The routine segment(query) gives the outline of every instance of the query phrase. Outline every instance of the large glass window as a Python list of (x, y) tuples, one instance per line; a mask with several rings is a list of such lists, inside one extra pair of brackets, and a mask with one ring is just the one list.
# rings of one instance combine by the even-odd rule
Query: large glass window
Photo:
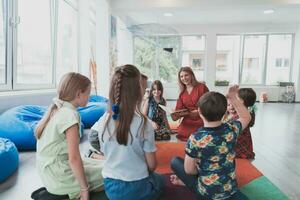
[(0, 90), (13, 90), (54, 88), (56, 83), (55, 80), (59, 81), (61, 76), (66, 73), (72, 71), (78, 71), (78, 58), (77, 31), (78, 13), (77, 9), (78, 5), (78, 0), (59, 0), (61, 1), (46, 0), (42, 1), (38, 0), (29, 0), (25, 1), (17, 0), (2, 0), (0, 6), (1, 6), (0, 15)]
[(239, 63), (240, 49), (240, 36), (238, 35), (226, 35), (222, 36), (217, 36), (217, 45), (216, 66), (216, 81), (228, 81), (229, 83), (238, 82)]
[(7, 71), (6, 66), (6, 28), (7, 30), (6, 23), (6, 13), (7, 11), (5, 1), (1, 1), (1, 11), (3, 11), (4, 12), (0, 12), (0, 85), (2, 84), (6, 84), (7, 81), (6, 78)]
[(200, 81), (204, 81), (205, 55), (205, 36), (183, 36), (182, 39), (182, 66), (190, 66), (193, 70), (197, 79)]
[(148, 76), (151, 80), (159, 79), (165, 83), (177, 83), (177, 75), (178, 71), (181, 66), (191, 66), (193, 69), (198, 80), (203, 81), (204, 64), (205, 36), (134, 36), (134, 63), (139, 67), (142, 72)]
[(266, 79), (266, 85), (278, 85), (279, 82), (285, 82), (289, 81), (290, 71), (291, 60), (292, 42), (292, 35), (290, 34), (283, 34), (281, 35), (269, 35), (268, 46), (267, 64)]
[(78, 47), (77, 40), (77, 12), (74, 8), (64, 1), (59, 1), (58, 10), (58, 17), (57, 42), (57, 56), (56, 79), (57, 83), (60, 80), (61, 76), (68, 72), (73, 71), (78, 71), (78, 55), (77, 51)]
[(50, 15), (50, 5), (49, 1), (31, 0), (24, 1), (18, 1), (18, 14), (21, 20), (18, 26), (17, 60), (16, 81), (16, 87), (22, 87), (26, 84), (32, 85), (31, 88), (38, 86), (50, 84), (53, 82), (53, 69), (51, 57), (51, 38)]
[(266, 40), (267, 36), (265, 35), (245, 35), (244, 38), (243, 62), (241, 76), (241, 83), (244, 84), (263, 84), (264, 72), (265, 61), (266, 51)]
[(176, 82), (177, 78), (178, 67), (179, 61), (179, 53), (180, 37), (178, 36), (168, 36), (164, 37), (159, 37), (158, 40), (158, 47), (157, 45), (158, 51), (158, 57), (157, 55), (159, 66), (159, 77), (162, 82), (167, 82), (169, 83)]
[(156, 63), (156, 56), (155, 58), (156, 52), (156, 38), (154, 37), (149, 37), (138, 36), (134, 37), (134, 62), (140, 70), (140, 71), (146, 75), (151, 79), (156, 79), (155, 73)]

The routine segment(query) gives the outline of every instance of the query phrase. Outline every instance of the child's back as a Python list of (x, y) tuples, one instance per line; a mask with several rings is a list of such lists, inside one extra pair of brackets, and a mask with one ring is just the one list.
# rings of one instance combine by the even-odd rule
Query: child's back
[(235, 156), (234, 149), (238, 136), (241, 130), (241, 126), (240, 122), (234, 121), (231, 123), (224, 123), (217, 127), (205, 127), (201, 128), (189, 138), (186, 148), (186, 154), (193, 158), (198, 158), (200, 153), (201, 155), (199, 159), (201, 159), (198, 164), (199, 170), (198, 183), (199, 189), (199, 193), (203, 195), (213, 199), (224, 198), (229, 197), (237, 191), (237, 183), (235, 177), (235, 164), (234, 160)]
[(148, 119), (141, 113), (140, 108), (142, 97), (142, 91), (140, 82), (141, 76), (139, 71), (134, 65), (126, 65), (116, 68), (111, 81), (109, 95), (109, 102), (111, 106), (108, 111), (100, 120), (98, 124), (99, 130), (99, 138), (101, 150), (106, 158), (102, 174), (103, 174), (106, 194), (110, 200), (133, 199), (156, 199), (161, 192), (163, 181), (161, 176), (154, 173), (156, 166), (156, 158), (155, 153), (156, 149), (154, 139), (154, 131)]
[(239, 120), (228, 123), (222, 123), (221, 120), (226, 111), (227, 101), (224, 95), (216, 92), (209, 92), (203, 95), (198, 103), (198, 109), (200, 116), (204, 122), (204, 127), (198, 129), (196, 133), (192, 134), (189, 138), (186, 147), (186, 154), (184, 162), (178, 158), (173, 159), (171, 166), (176, 175), (176, 176), (171, 177), (171, 181), (175, 184), (179, 183), (178, 178), (194, 192), (199, 199), (229, 199), (233, 197), (239, 196), (239, 199), (245, 199), (245, 196), (238, 191), (236, 178), (235, 175), (235, 157), (234, 148), (238, 136), (248, 124), (250, 120), (250, 116), (248, 110), (236, 99), (237, 86), (231, 86), (227, 97), (232, 99), (233, 104), (240, 116)]
[[(140, 125), (143, 123), (143, 119), (138, 113), (134, 113), (134, 115), (130, 127), (130, 135), (126, 146), (118, 143), (115, 135), (110, 136), (108, 129), (112, 134), (115, 130), (115, 125), (113, 119), (109, 120), (104, 131), (104, 127), (103, 125), (99, 131), (99, 138), (101, 150), (104, 154), (106, 159), (106, 163), (102, 172), (104, 177), (107, 177), (127, 181), (132, 181), (142, 179), (148, 177), (149, 175), (147, 164), (145, 160), (144, 152), (155, 152), (156, 148), (154, 142), (153, 129), (148, 119), (146, 125), (143, 135), (142, 130)], [(101, 119), (99, 123), (104, 125), (109, 116), (107, 112)]]

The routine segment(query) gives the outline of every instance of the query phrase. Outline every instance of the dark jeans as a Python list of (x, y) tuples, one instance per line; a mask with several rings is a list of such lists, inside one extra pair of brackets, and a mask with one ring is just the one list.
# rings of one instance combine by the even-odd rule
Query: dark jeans
[[(177, 177), (191, 190), (197, 199), (206, 200), (211, 200), (210, 198), (204, 197), (199, 193), (197, 189), (198, 181), (198, 176), (196, 175), (190, 175), (185, 173), (184, 166), (184, 161), (182, 158), (178, 157), (174, 157), (171, 162), (171, 168)], [(248, 199), (244, 194), (239, 191), (227, 200), (248, 200)]]

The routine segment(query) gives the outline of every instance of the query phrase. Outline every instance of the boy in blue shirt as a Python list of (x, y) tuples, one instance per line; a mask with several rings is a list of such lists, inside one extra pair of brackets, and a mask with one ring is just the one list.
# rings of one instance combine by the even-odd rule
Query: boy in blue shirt
[(189, 138), (186, 145), (186, 153), (184, 161), (180, 158), (177, 157), (172, 159), (171, 167), (176, 174), (171, 176), (171, 182), (176, 185), (186, 185), (195, 195), (199, 199), (211, 199), (215, 200), (236, 199), (246, 199), (248, 198), (238, 191), (235, 170), (235, 156), (234, 147), (237, 141), (237, 137), (248, 124), (250, 121), (251, 117), (247, 109), (237, 97), (238, 85), (230, 86), (227, 97), (231, 102), (240, 117), (239, 119), (228, 123), (222, 123), (222, 118), (226, 111), (227, 107), (227, 100), (225, 96), (216, 92), (208, 92), (201, 97), (198, 103), (198, 109), (200, 116), (204, 122), (204, 127), (200, 128), (193, 134)]

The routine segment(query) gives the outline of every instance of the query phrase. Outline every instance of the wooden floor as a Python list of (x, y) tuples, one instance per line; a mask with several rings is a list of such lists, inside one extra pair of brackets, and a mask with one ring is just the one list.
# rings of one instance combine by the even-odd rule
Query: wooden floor
[(269, 103), (263, 104), (257, 103), (258, 108), (256, 118), (256, 122), (254, 126), (251, 130), (254, 144), (254, 150), (256, 154), (256, 157), (253, 163), (258, 169), (287, 195), (291, 200), (300, 200), (300, 104)]

